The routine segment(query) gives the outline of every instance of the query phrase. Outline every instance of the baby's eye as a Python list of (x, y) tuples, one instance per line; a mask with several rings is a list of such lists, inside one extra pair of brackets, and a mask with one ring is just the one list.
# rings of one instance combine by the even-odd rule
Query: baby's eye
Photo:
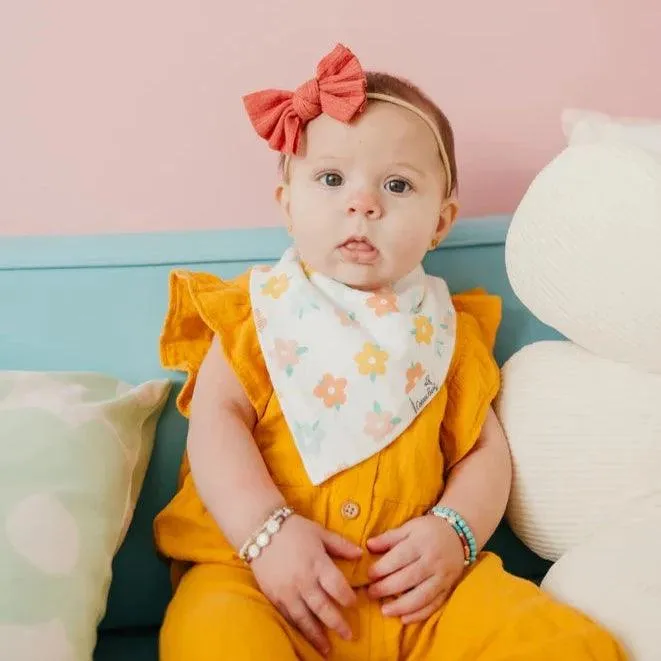
[(412, 188), (410, 184), (406, 181), (401, 179), (391, 179), (386, 182), (385, 186), (388, 191), (392, 193), (399, 194), (403, 194), (409, 192)]
[(323, 184), (329, 187), (340, 187), (343, 183), (343, 178), (340, 174), (331, 172), (329, 173), (324, 173), (319, 179)]

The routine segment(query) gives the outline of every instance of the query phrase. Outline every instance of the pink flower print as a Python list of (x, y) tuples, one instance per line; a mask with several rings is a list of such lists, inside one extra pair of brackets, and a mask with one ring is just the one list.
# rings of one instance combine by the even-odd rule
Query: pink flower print
[(276, 339), (274, 343), (274, 348), (271, 355), (277, 367), (286, 372), (289, 377), (293, 374), (293, 369), (300, 361), (300, 356), (308, 351), (307, 347), (300, 347), (297, 342), (293, 340)]
[(402, 422), (400, 418), (393, 417), (392, 413), (388, 411), (382, 411), (379, 403), (375, 401), (373, 411), (366, 413), (366, 423), (363, 431), (367, 435), (372, 437), (375, 441), (379, 441), (392, 432), (396, 425)]
[(335, 308), (335, 312), (339, 319), (342, 326), (355, 328), (359, 327), (360, 323), (356, 320), (356, 316), (354, 312), (349, 313), (339, 308)]
[(267, 324), (267, 319), (259, 309), (255, 309), (254, 314), (255, 325), (258, 332), (262, 332), (266, 328)]

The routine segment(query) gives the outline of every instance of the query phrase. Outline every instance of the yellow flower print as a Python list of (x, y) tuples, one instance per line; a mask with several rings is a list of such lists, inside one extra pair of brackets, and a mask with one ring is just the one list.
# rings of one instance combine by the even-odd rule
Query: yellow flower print
[(308, 279), (310, 279), (315, 272), (314, 271), (307, 263), (303, 262), (301, 265), (303, 272)]
[(386, 363), (388, 359), (388, 353), (380, 349), (379, 345), (365, 343), (362, 351), (353, 358), (357, 364), (359, 373), (363, 375), (369, 376), (373, 382), (377, 375), (382, 375), (386, 373)]
[(415, 335), (416, 342), (419, 344), (423, 343), (430, 344), (432, 339), (434, 330), (430, 318), (425, 316), (419, 316), (414, 319), (414, 324), (415, 328), (410, 332)]
[(282, 275), (270, 277), (264, 285), (262, 285), (262, 294), (277, 299), (289, 289), (289, 280), (286, 274), (280, 274)]

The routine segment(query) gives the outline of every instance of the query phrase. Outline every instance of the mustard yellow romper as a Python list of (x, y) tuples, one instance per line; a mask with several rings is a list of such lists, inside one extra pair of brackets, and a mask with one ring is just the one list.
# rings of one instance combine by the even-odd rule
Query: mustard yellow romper
[[(274, 393), (259, 346), (248, 289), (249, 273), (227, 283), (212, 275), (179, 271), (172, 273), (170, 307), (162, 334), (161, 355), (165, 367), (186, 372), (188, 377), (177, 402), (181, 413), (187, 415), (197, 372), (215, 333), (258, 415), (254, 438), (276, 484), (294, 510), (365, 548), (361, 560), (337, 562), (358, 596), (358, 605), (344, 612), (354, 632), (354, 641), (347, 642), (330, 632), (331, 660), (379, 661), (436, 659), (444, 661), (586, 660), (613, 661), (626, 658), (612, 637), (579, 612), (553, 601), (533, 584), (505, 572), (497, 555), (482, 552), (445, 605), (425, 622), (403, 625), (399, 619), (382, 616), (379, 603), (366, 598), (367, 570), (374, 559), (366, 550), (366, 540), (424, 513), (439, 500), (447, 471), (470, 451), (476, 441), (491, 402), (499, 387), (499, 370), (491, 354), (500, 318), (500, 299), (475, 291), (452, 297), (458, 314), (456, 352), (444, 387), (404, 433), (381, 452), (316, 487), (310, 483)], [(261, 593), (249, 569), (237, 557), (200, 500), (193, 483), (187, 459), (183, 460), (178, 493), (154, 522), (157, 548), (172, 561), (176, 591), (167, 611), (160, 637), (161, 661), (321, 660), (321, 656), (279, 613)]]

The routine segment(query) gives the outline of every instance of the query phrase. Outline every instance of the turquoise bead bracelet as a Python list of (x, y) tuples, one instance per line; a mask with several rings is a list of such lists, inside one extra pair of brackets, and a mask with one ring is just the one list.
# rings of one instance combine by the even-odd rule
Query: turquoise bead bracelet
[(477, 558), (477, 544), (473, 532), (461, 515), (453, 509), (437, 505), (431, 508), (429, 514), (436, 516), (445, 520), (449, 523), (459, 537), (464, 548), (465, 562), (466, 566), (473, 564)]

